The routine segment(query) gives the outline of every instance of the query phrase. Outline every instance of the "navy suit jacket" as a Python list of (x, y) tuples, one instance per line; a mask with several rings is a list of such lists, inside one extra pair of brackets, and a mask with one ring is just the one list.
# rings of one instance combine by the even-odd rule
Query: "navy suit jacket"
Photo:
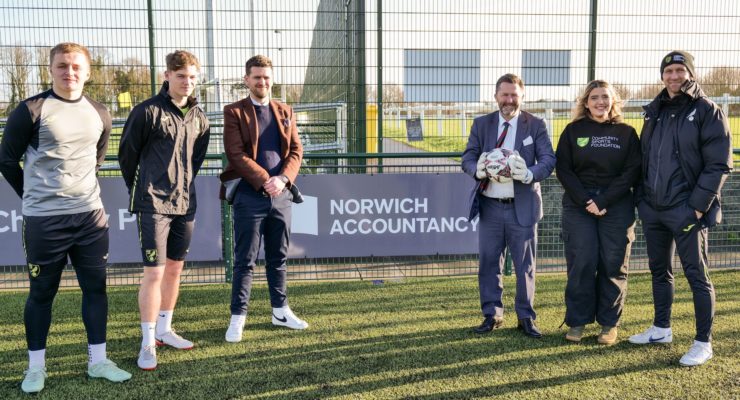
[[(544, 120), (524, 111), (520, 111), (517, 127), (514, 149), (519, 153), (526, 163), (533, 176), (532, 182), (528, 185), (514, 179), (514, 202), (516, 217), (519, 224), (523, 226), (531, 226), (537, 223), (543, 216), (541, 192), (539, 182), (551, 175), (555, 166), (555, 156), (550, 138), (549, 138)], [(479, 117), (474, 120), (466, 148), (462, 156), (462, 170), (475, 179), (475, 184), (471, 190), (469, 199), (470, 207), (469, 221), (473, 219), (479, 214), (479, 196), (478, 192), (479, 180), (475, 177), (478, 159), (483, 152), (489, 152), (495, 148), (498, 134), (499, 112), (496, 112)]]

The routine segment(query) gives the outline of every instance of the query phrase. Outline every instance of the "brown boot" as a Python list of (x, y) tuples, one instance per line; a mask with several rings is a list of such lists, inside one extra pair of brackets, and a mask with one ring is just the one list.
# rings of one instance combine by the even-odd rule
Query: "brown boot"
[(585, 330), (585, 326), (581, 325), (583, 326), (578, 326), (570, 327), (568, 331), (565, 336), (566, 340), (573, 342), (580, 342), (583, 336), (584, 330)]
[(617, 342), (618, 330), (616, 326), (602, 326), (602, 330), (598, 336), (597, 340), (598, 344), (611, 345)]

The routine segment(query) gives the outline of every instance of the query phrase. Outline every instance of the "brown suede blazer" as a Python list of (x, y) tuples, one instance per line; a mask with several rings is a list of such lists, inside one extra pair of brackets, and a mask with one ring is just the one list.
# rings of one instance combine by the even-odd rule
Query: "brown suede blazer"
[[(224, 107), (224, 121), (223, 136), (225, 153), (228, 160), (228, 165), (220, 176), (221, 182), (243, 177), (255, 190), (260, 190), (265, 182), (270, 178), (266, 170), (257, 164), (258, 136), (259, 129), (255, 109), (250, 98), (248, 97)], [(288, 187), (296, 180), (302, 160), (303, 148), (298, 133), (295, 117), (291, 107), (276, 100), (270, 100), (270, 106), (277, 121), (281, 138), (281, 155), (283, 162), (281, 174), (286, 176), (289, 180)], [(223, 199), (224, 190), (222, 185), (219, 198)]]

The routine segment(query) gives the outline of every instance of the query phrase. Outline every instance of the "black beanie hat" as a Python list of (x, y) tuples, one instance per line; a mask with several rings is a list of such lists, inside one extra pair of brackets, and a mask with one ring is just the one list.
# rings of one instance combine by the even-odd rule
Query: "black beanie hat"
[(672, 51), (665, 56), (662, 60), (660, 68), (661, 76), (662, 76), (664, 69), (668, 66), (672, 64), (680, 64), (684, 65), (687, 69), (691, 77), (694, 78), (696, 77), (694, 67), (694, 61), (693, 56), (689, 53), (685, 51)]

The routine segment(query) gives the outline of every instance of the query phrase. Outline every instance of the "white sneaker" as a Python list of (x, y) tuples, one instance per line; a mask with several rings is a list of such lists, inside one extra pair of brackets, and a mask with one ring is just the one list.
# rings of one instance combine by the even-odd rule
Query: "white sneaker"
[(156, 350), (156, 346), (146, 346), (141, 348), (137, 362), (138, 367), (143, 370), (147, 371), (151, 371), (156, 369), (157, 365)]
[(193, 342), (187, 340), (177, 334), (173, 329), (163, 334), (158, 334), (155, 338), (155, 342), (157, 346), (163, 346), (167, 345), (180, 350), (188, 350), (193, 348), (194, 346)]
[(679, 362), (683, 366), (696, 366), (701, 365), (705, 363), (713, 357), (712, 347), (710, 342), (701, 342), (695, 340), (693, 344), (690, 348), (687, 353), (683, 355)]
[(30, 367), (24, 372), (24, 379), (21, 385), (23, 392), (28, 393), (36, 393), (41, 391), (44, 387), (45, 377), (46, 379), (47, 375), (45, 367), (36, 366)]
[(236, 318), (232, 316), (230, 323), (225, 335), (225, 339), (227, 342), (236, 343), (242, 340), (244, 325), (244, 320), (242, 319)]
[(629, 337), (628, 342), (635, 344), (665, 343), (672, 343), (672, 328), (661, 328), (651, 325), (645, 332), (633, 335)]
[[(301, 330), (305, 329), (309, 326), (307, 322), (298, 318), (292, 311), (289, 306), (287, 306), (280, 308), (273, 308), (272, 320), (272, 324), (274, 325), (287, 327), (291, 329)], [(280, 313), (283, 316), (279, 317)]]

